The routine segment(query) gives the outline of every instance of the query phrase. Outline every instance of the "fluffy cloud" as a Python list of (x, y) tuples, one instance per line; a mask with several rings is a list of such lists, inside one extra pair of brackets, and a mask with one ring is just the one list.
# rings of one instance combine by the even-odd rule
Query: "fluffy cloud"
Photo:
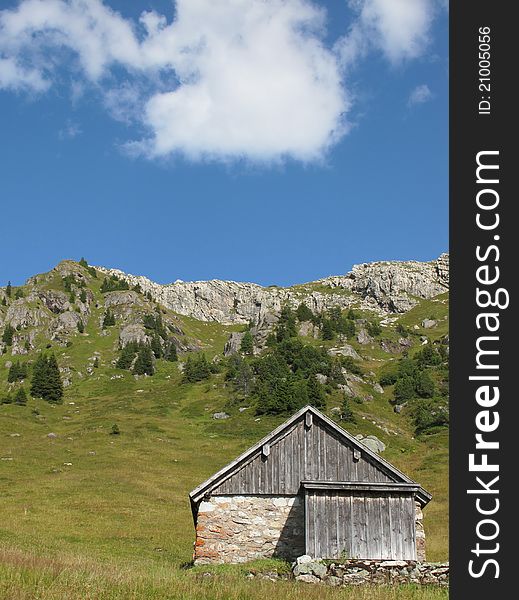
[(105, 106), (114, 118), (146, 126), (149, 138), (129, 144), (132, 150), (153, 158), (181, 154), (193, 160), (222, 160), (245, 159), (260, 162), (277, 161), (288, 157), (303, 161), (319, 160), (347, 131), (347, 114), (352, 103), (344, 83), (344, 66), (372, 48), (383, 52), (392, 63), (418, 56), (427, 42), (432, 11), (428, 0), (350, 0), (358, 17), (336, 49), (325, 46), (325, 10), (310, 0), (176, 0), (174, 20), (152, 11), (143, 13), (138, 22), (126, 19), (99, 0), (22, 0), (16, 8), (0, 11), (0, 88), (42, 92), (63, 79), (63, 69), (67, 68), (76, 90), (87, 84), (98, 90)]
[(421, 84), (414, 88), (411, 92), (408, 99), (408, 105), (411, 106), (424, 103), (432, 99), (433, 95), (430, 89), (427, 84)]
[(422, 54), (428, 45), (430, 37), (430, 29), (435, 11), (435, 0), (349, 0), (348, 5), (359, 15), (347, 34), (337, 44), (338, 50), (346, 64), (352, 64), (360, 57), (372, 49), (380, 50), (393, 65), (408, 60), (416, 58)]

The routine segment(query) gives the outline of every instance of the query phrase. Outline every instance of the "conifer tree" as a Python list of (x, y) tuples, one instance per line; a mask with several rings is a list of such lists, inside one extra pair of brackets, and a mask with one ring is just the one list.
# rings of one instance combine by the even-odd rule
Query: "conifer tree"
[(2, 304), (3, 306), (7, 306), (7, 301), (5, 295), (2, 299)]
[(320, 409), (325, 407), (325, 392), (323, 387), (321, 383), (315, 377), (309, 377), (307, 381), (307, 386), (308, 402), (313, 406)]
[(22, 386), (16, 393), (14, 397), (14, 403), (21, 406), (25, 406), (27, 403), (27, 396), (24, 388)]
[(311, 321), (313, 320), (314, 316), (314, 315), (310, 308), (304, 303), (300, 303), (297, 309), (296, 313), (297, 317), (300, 322)]
[(250, 331), (251, 330), (247, 330), (242, 338), (240, 346), (240, 350), (243, 354), (248, 355), (252, 355), (254, 350), (254, 342), (253, 337)]
[(103, 319), (102, 328), (105, 329), (108, 327), (113, 326), (116, 324), (115, 317), (114, 313), (108, 308), (105, 314)]
[(130, 342), (123, 347), (119, 358), (116, 364), (116, 368), (123, 369), (129, 369), (131, 366), (136, 354), (138, 350), (138, 345), (134, 342)]
[(151, 344), (151, 349), (156, 359), (160, 359), (161, 358), (163, 354), (162, 347), (159, 335), (155, 333), (152, 339)]
[(83, 304), (87, 302), (87, 294), (85, 289), (82, 289), (81, 293), (80, 294), (80, 300)]
[(84, 333), (84, 325), (82, 321), (80, 319), (77, 324), (77, 329), (80, 334)]
[(13, 336), (15, 332), (14, 328), (8, 323), (5, 327), (2, 337), (2, 342), (6, 344), (6, 346), (11, 346), (13, 341)]
[(139, 350), (133, 369), (134, 374), (139, 375), (143, 375), (145, 374), (150, 376), (154, 374), (153, 355), (152, 351), (150, 347), (146, 345), (142, 345)]
[(63, 386), (58, 364), (53, 353), (48, 357), (41, 355), (38, 357), (34, 365), (30, 392), (33, 397), (42, 398), (51, 403), (61, 403), (63, 396)]
[(176, 362), (178, 359), (178, 355), (176, 345), (174, 341), (175, 340), (170, 340), (169, 344), (165, 358), (170, 362)]
[(10, 298), (11, 298), (12, 290), (11, 282), (9, 280), (6, 289), (6, 295)]

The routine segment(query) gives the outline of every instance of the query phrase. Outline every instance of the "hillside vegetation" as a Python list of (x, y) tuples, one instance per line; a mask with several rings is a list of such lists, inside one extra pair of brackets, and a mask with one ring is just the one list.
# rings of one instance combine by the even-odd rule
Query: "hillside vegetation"
[[(318, 310), (304, 299), (316, 291), (311, 283), (296, 289), (298, 302), (285, 306), (267, 322), (225, 324), (180, 314), (163, 305), (155, 294), (116, 276), (98, 271), (85, 262), (64, 261), (50, 272), (32, 278), (21, 288), (0, 288), (0, 479), (3, 492), (0, 507), (0, 596), (7, 598), (263, 598), (269, 596), (299, 597), (295, 584), (245, 578), (246, 569), (272, 570), (272, 560), (250, 567), (186, 569), (191, 559), (194, 535), (188, 492), (288, 417), (299, 406), (312, 402), (354, 435), (375, 436), (386, 446), (383, 456), (430, 491), (434, 498), (425, 511), (428, 560), (447, 559), (448, 525), (448, 293), (413, 300), (411, 310), (395, 314), (366, 309), (365, 302), (348, 299), (349, 306)], [(410, 589), (355, 593), (355, 598), (441, 598), (445, 591)], [(308, 598), (351, 598), (353, 591), (304, 589)], [(328, 286), (321, 282), (316, 285), (324, 296)]]

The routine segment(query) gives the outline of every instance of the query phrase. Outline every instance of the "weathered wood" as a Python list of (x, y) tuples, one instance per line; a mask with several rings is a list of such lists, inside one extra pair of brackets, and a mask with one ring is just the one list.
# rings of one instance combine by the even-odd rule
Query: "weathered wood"
[(385, 492), (342, 490), (305, 489), (305, 497), (307, 537), (306, 535), (307, 553), (315, 557), (332, 558), (386, 559), (416, 560), (414, 525), (414, 520), (410, 512), (414, 505), (413, 493), (408, 490)]

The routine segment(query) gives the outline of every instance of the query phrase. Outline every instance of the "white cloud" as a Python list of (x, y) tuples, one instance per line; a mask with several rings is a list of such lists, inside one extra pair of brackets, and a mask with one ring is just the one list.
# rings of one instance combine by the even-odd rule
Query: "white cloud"
[(72, 97), (76, 102), (87, 85), (98, 91), (109, 114), (119, 120), (146, 126), (148, 138), (129, 144), (132, 150), (153, 158), (180, 154), (192, 159), (230, 160), (243, 158), (259, 162), (277, 161), (288, 158), (304, 161), (318, 160), (348, 131), (347, 114), (352, 103), (343, 79), (343, 66), (374, 47), (384, 53), (392, 63), (418, 56), (427, 42), (432, 11), (429, 0), (349, 0), (359, 16), (339, 45), (340, 53), (324, 44), (326, 11), (311, 0), (176, 0), (173, 21), (153, 11), (143, 13), (138, 22), (124, 18), (100, 0), (22, 0), (16, 8), (0, 11), (0, 88), (42, 92), (63, 79), (64, 68), (68, 70), (72, 84)]
[(350, 65), (373, 48), (381, 51), (392, 64), (396, 64), (419, 57), (426, 49), (430, 40), (430, 29), (435, 12), (435, 0), (349, 0), (348, 4), (359, 16), (351, 27), (348, 33), (338, 42), (337, 47), (346, 65)]
[(412, 105), (422, 104), (429, 101), (433, 98), (433, 94), (427, 84), (422, 84), (415, 87), (411, 92), (408, 99), (408, 106), (414, 106)]

